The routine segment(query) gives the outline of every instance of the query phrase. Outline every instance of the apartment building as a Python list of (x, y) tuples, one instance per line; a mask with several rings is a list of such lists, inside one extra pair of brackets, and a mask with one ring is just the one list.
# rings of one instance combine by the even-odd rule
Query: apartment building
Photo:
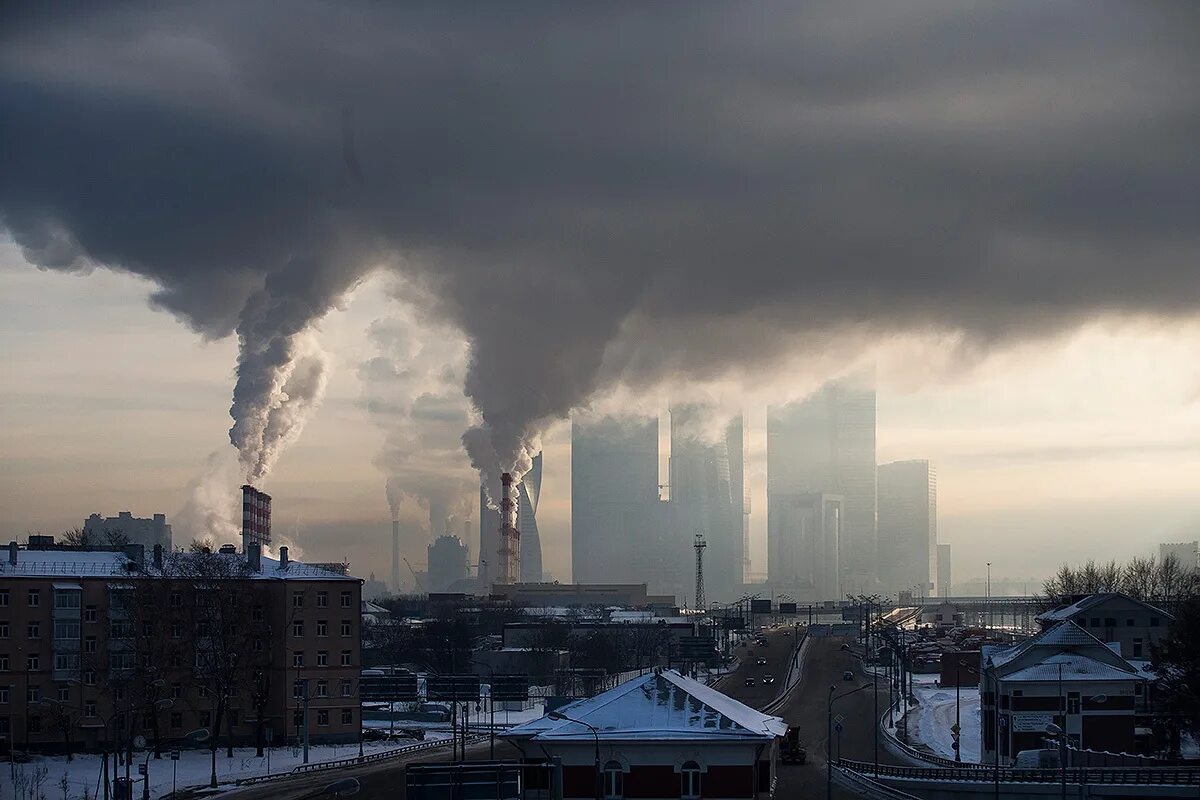
[(137, 544), (118, 550), (69, 548), (42, 541), (34, 545), (10, 544), (0, 562), (0, 749), (39, 750), (89, 749), (139, 736), (167, 743), (199, 728), (219, 728), (220, 740), (250, 745), (260, 738), (277, 744), (300, 736), (304, 728), (307, 690), (309, 735), (313, 742), (355, 742), (360, 732), (358, 682), (361, 666), (360, 630), (361, 580), (324, 567), (292, 561), (282, 546), (277, 560), (263, 556), (256, 542), (240, 553), (230, 544), (213, 553), (165, 553), (157, 547), (149, 555)]

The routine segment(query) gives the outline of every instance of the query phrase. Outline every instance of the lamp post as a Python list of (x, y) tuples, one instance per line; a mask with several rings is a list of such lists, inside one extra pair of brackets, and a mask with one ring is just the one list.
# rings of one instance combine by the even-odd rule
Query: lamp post
[(848, 696), (868, 688), (874, 684), (865, 683), (855, 688), (835, 696), (836, 686), (831, 684), (828, 691), (827, 714), (827, 739), (826, 743), (827, 757), (827, 800), (832, 800), (832, 746), (833, 730), (832, 709), (834, 702)]
[(954, 734), (955, 763), (961, 763), (960, 745), (961, 733), (960, 697), (961, 679), (960, 674), (961, 660), (955, 666), (956, 677), (955, 675), (956, 715)]
[[(196, 742), (202, 742), (207, 740), (211, 734), (209, 728), (201, 728), (192, 731), (181, 737), (171, 740), (170, 744), (177, 744), (185, 741)], [(149, 785), (148, 762), (154, 749), (147, 749), (146, 757), (144, 760), (142, 777), (143, 779), (143, 796), (144, 800), (149, 800)], [(173, 774), (177, 763), (173, 761)], [(176, 791), (173, 787), (172, 794)]]
[[(1066, 734), (1064, 729), (1055, 724), (1051, 723), (1045, 726), (1045, 732), (1050, 736), (1058, 740), (1059, 750), (1061, 785), (1061, 798), (1065, 800), (1067, 791), (1066, 772)], [(1064, 717), (1064, 727), (1065, 725), (1065, 715)]]
[(593, 735), (595, 742), (594, 760), (595, 762), (595, 794), (596, 800), (601, 800), (601, 783), (600, 754), (598, 732), (594, 726), (556, 711), (551, 711), (547, 715), (551, 720), (572, 722), (587, 727)]

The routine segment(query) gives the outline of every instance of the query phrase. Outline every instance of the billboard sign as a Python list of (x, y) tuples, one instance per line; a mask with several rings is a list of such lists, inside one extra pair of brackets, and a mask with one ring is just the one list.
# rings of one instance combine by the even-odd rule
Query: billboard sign
[(753, 599), (751, 602), (751, 612), (757, 614), (768, 614), (772, 612), (772, 603), (770, 599)]
[(795, 615), (797, 612), (797, 604), (794, 602), (779, 602), (779, 613), (786, 615)]
[(480, 696), (480, 677), (471, 673), (458, 675), (427, 676), (426, 681), (426, 696), (428, 700), (457, 701), (478, 700)]
[(401, 675), (399, 676), (361, 676), (360, 681), (360, 700), (370, 702), (410, 702), (418, 699), (418, 684), (416, 675)]
[(528, 674), (496, 674), (491, 679), (491, 698), (495, 701), (523, 701), (528, 699), (529, 689)]

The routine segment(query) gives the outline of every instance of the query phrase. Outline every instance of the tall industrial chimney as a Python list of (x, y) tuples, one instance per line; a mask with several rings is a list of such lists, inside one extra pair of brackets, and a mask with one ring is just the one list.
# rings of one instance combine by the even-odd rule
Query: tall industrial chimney
[(399, 594), (401, 588), (400, 585), (400, 522), (396, 519), (392, 519), (392, 588)]
[(510, 473), (506, 472), (501, 475), (502, 487), (502, 497), (500, 505), (501, 528), (498, 555), (499, 565), (496, 582), (503, 584), (510, 584), (518, 581), (520, 573), (520, 534), (516, 526), (516, 506), (513, 496), (513, 481)]
[(270, 544), (271, 538), (271, 497), (247, 484), (241, 487), (243, 493), (242, 548), (243, 553), (247, 553), (248, 544), (254, 543), (260, 545), (260, 551)]

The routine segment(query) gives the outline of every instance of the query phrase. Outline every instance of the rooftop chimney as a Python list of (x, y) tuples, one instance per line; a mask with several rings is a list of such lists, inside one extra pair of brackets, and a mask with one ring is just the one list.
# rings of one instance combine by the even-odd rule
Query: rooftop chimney
[(18, 558), (18, 544), (15, 540), (10, 542), (8, 550), (9, 549), (8, 559), (11, 566), (16, 566)]
[(279, 549), (279, 570), (287, 569), (289, 563), (288, 554), (288, 546), (281, 546)]
[(252, 542), (247, 545), (246, 550), (247, 563), (250, 569), (256, 573), (261, 572), (261, 546), (257, 543)]
[(399, 520), (393, 519), (392, 524), (392, 589), (398, 593), (400, 592), (400, 525)]
[(163, 566), (163, 560), (164, 550), (161, 544), (155, 544), (153, 551), (153, 564), (156, 569), (161, 570)]
[(513, 497), (513, 479), (511, 473), (506, 472), (501, 475), (502, 489), (502, 498), (500, 504), (501, 528), (498, 552), (499, 568), (496, 582), (506, 584), (518, 581), (520, 556), (519, 543), (519, 532), (515, 526), (516, 509)]

